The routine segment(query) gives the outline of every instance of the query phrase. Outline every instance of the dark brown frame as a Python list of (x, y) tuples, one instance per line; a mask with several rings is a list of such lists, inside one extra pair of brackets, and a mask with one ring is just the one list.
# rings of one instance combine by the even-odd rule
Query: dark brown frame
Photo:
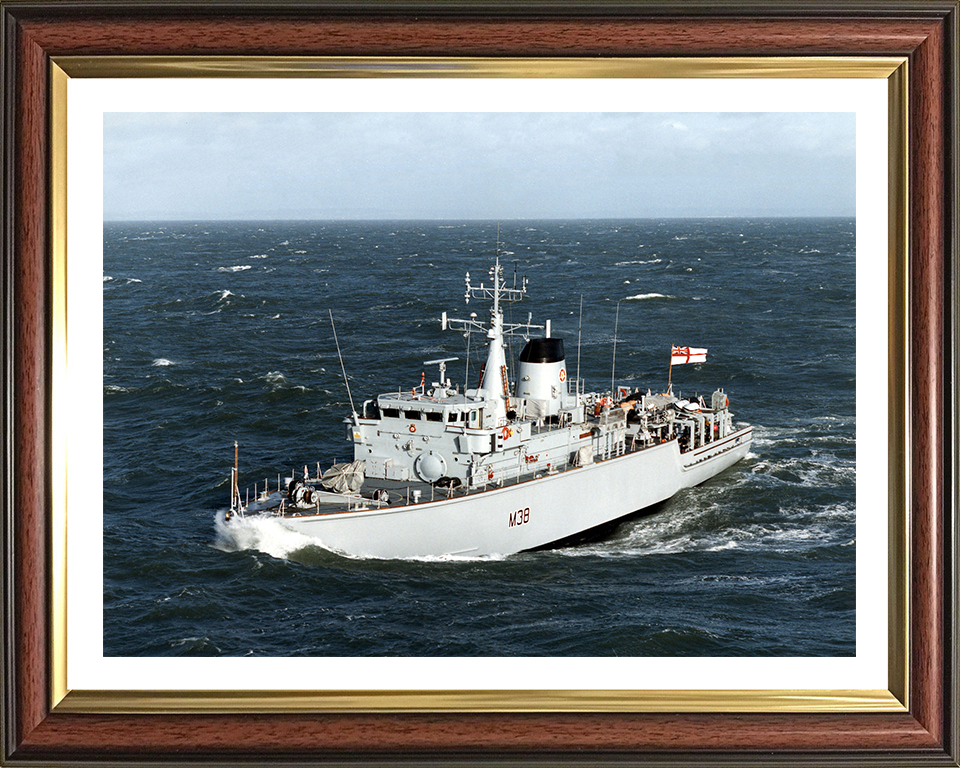
[[(0, 761), (10, 765), (192, 763), (510, 763), (830, 765), (958, 765), (957, 501), (957, 276), (957, 132), (958, 0), (729, 2), (549, 4), (449, 3), (388, 5), (224, 0), (220, 2), (73, 0), (29, 2), (2, 0), (2, 186), (3, 555), (3, 713)], [(909, 276), (910, 390), (908, 459), (911, 515), (910, 709), (907, 713), (765, 714), (219, 714), (104, 715), (51, 713), (49, 641), (50, 377), (49, 151), (50, 61), (55, 55), (139, 55), (588, 56), (877, 55), (909, 58)]]

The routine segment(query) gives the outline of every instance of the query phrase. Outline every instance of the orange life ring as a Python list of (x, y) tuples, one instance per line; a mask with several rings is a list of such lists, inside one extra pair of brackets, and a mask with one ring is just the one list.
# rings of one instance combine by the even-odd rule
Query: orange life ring
[(413, 423), (409, 426), (409, 430), (411, 433), (415, 433), (416, 431), (416, 427)]
[(504, 426), (501, 433), (504, 440), (508, 439), (511, 435), (511, 431), (508, 426)]
[(565, 381), (566, 376), (565, 369), (561, 368), (559, 374), (559, 379), (561, 382)]
[(488, 480), (492, 480), (494, 476), (494, 473), (492, 469), (491, 468), (488, 472)]

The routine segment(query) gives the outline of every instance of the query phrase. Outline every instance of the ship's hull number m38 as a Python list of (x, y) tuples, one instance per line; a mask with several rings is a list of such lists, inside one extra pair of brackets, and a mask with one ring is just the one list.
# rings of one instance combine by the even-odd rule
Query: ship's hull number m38
[(510, 513), (509, 518), (509, 523), (508, 527), (513, 527), (529, 523), (530, 519), (530, 508), (524, 508)]

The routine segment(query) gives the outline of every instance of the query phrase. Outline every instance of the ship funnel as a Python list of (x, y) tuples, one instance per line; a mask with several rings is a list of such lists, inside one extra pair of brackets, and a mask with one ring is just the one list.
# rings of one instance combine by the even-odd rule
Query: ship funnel
[(518, 378), (516, 386), (516, 396), (527, 400), (526, 413), (531, 416), (549, 416), (556, 415), (563, 405), (566, 393), (566, 370), (563, 343), (561, 338), (548, 337), (530, 339), (523, 349), (519, 357)]

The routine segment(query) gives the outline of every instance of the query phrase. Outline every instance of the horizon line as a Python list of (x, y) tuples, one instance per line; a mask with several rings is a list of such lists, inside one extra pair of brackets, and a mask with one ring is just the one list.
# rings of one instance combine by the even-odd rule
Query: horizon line
[(708, 219), (805, 219), (856, 218), (856, 214), (738, 214), (734, 215), (674, 215), (650, 216), (527, 217), (508, 218), (490, 217), (327, 217), (320, 218), (300, 217), (190, 218), (106, 218), (102, 220), (104, 224), (145, 222), (190, 223), (312, 222), (357, 222), (516, 222), (547, 221), (553, 222), (574, 221), (645, 221), (670, 219), (685, 220)]

